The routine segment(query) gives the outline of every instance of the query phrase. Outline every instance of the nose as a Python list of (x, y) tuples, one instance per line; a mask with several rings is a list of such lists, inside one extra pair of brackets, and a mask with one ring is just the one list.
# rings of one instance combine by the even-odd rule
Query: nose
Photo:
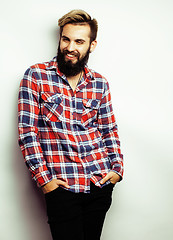
[(71, 52), (75, 50), (75, 43), (71, 41), (71, 42), (68, 43), (67, 50)]

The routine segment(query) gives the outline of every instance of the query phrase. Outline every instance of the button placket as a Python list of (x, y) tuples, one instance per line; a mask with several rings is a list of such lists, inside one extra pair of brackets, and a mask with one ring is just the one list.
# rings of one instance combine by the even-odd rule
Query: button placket
[(75, 101), (75, 97), (73, 97), (72, 100), (72, 110), (73, 120), (77, 119), (76, 118), (76, 111), (75, 104), (76, 106)]

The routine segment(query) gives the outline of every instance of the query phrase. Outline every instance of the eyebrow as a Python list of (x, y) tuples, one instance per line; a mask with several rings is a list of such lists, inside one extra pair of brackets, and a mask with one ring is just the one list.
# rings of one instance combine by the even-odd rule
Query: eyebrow
[(62, 34), (62, 38), (65, 39), (70, 40), (67, 36), (63, 35)]

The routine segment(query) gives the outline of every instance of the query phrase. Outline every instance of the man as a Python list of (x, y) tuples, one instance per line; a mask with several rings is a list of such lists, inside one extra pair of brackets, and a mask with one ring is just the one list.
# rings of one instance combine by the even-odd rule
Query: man
[(115, 184), (122, 179), (123, 173), (123, 159), (120, 149), (120, 144), (117, 132), (117, 127), (112, 108), (110, 92), (108, 82), (104, 77), (88, 68), (87, 63), (89, 55), (95, 48), (97, 44), (96, 38), (97, 34), (97, 21), (93, 19), (85, 12), (81, 10), (74, 10), (59, 19), (60, 33), (60, 38), (57, 56), (48, 62), (31, 66), (25, 73), (20, 85), (19, 98), (19, 142), (26, 164), (30, 171), (33, 178), (42, 189), (45, 195), (48, 218), (53, 239), (97, 240), (100, 239), (102, 228), (106, 213), (111, 205), (111, 201), (112, 191)]

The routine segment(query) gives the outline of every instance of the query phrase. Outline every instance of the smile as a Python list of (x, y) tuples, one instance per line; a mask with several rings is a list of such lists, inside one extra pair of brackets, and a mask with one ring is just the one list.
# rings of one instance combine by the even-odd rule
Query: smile
[(78, 57), (76, 55), (70, 54), (66, 54), (66, 57), (69, 59), (76, 59)]

